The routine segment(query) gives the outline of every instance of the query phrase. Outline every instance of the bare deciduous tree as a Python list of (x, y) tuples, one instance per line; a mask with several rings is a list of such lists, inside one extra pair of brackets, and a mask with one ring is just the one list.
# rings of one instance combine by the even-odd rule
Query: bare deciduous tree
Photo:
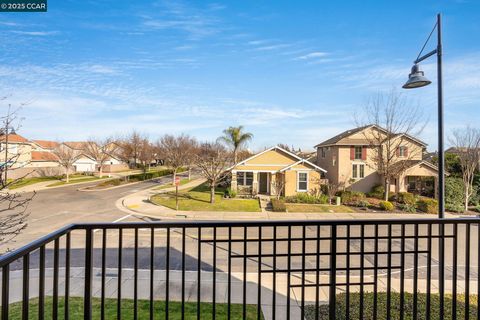
[(198, 151), (196, 158), (196, 165), (199, 169), (202, 175), (207, 181), (207, 183), (210, 188), (210, 203), (215, 203), (215, 188), (217, 184), (227, 177), (226, 170), (232, 163), (231, 155), (230, 154), (223, 145), (217, 142), (205, 142), (200, 145)]
[(154, 148), (148, 139), (149, 138), (143, 138), (140, 142), (137, 147), (137, 153), (138, 151), (137, 158), (142, 166), (142, 170), (144, 174), (150, 169), (150, 165), (154, 159), (155, 157), (155, 152)]
[(329, 199), (329, 204), (333, 204), (332, 201), (335, 196), (339, 191), (343, 190), (345, 186), (345, 182), (341, 181), (337, 181), (339, 182), (330, 182), (326, 184), (326, 187), (327, 195)]
[(276, 199), (280, 199), (281, 196), (284, 191), (286, 183), (285, 180), (285, 178), (280, 178), (282, 177), (277, 176), (275, 180), (272, 184), (273, 190), (274, 190)]
[[(369, 157), (372, 161), (374, 169), (378, 172), (382, 179), (385, 190), (384, 199), (388, 201), (390, 183), (401, 173), (405, 171), (408, 166), (408, 161), (399, 161), (398, 156), (399, 148), (403, 146), (415, 136), (419, 135), (423, 130), (426, 124), (425, 119), (418, 105), (413, 105), (405, 97), (393, 90), (387, 93), (380, 93), (369, 100), (365, 106), (361, 115), (355, 115), (355, 121), (357, 126), (362, 127), (375, 126), (377, 130), (364, 130), (364, 137), (371, 151)], [(408, 160), (413, 159), (419, 156), (414, 150), (409, 150), (408, 154), (404, 155), (403, 160)]]
[(58, 164), (65, 169), (66, 179), (67, 184), (69, 181), (70, 169), (73, 165), (80, 155), (80, 153), (78, 150), (68, 147), (63, 144), (59, 144), (53, 149), (52, 153), (57, 157)]
[(109, 155), (115, 151), (115, 147), (111, 138), (106, 138), (102, 139), (89, 139), (89, 141), (85, 142), (83, 146), (83, 149), (86, 155), (90, 157), (96, 161), (99, 168), (99, 177), (101, 178), (103, 175), (103, 167), (107, 160), (112, 156)]
[[(7, 245), (27, 227), (26, 220), (28, 216), (27, 208), (29, 203), (36, 194), (10, 192), (9, 187), (16, 184), (29, 174), (20, 175), (15, 174), (15, 170), (22, 168), (26, 165), (22, 158), (25, 153), (22, 148), (11, 148), (12, 140), (8, 138), (13, 136), (20, 126), (19, 122), (18, 113), (21, 107), (12, 110), (10, 104), (6, 115), (0, 118), (0, 122), (2, 126), (0, 134), (0, 144), (2, 153), (6, 156), (0, 161), (1, 165), (0, 180), (0, 245), (3, 251), (9, 251)], [(11, 172), (11, 176), (7, 176), (7, 172)], [(5, 100), (5, 97), (0, 100)]]
[(455, 148), (455, 152), (458, 156), (461, 168), (464, 187), (464, 201), (465, 199), (464, 207), (466, 211), (468, 209), (469, 200), (473, 193), (473, 181), (475, 176), (475, 172), (478, 167), (480, 160), (480, 130), (469, 126), (465, 127), (467, 128), (454, 130), (451, 138), (450, 139), (451, 143)]
[(170, 166), (173, 170), (173, 182), (175, 181), (176, 175), (179, 168), (184, 167), (189, 167), (195, 162), (196, 158), (194, 157), (197, 144), (195, 139), (187, 135), (182, 134), (178, 136), (168, 135), (164, 135), (157, 143), (158, 148), (165, 159), (166, 165)]
[(118, 151), (118, 156), (124, 161), (130, 164), (131, 169), (137, 167), (137, 163), (139, 156), (140, 150), (142, 143), (146, 138), (141, 134), (134, 129), (129, 135), (124, 138), (118, 139), (117, 138), (117, 142), (120, 147)]

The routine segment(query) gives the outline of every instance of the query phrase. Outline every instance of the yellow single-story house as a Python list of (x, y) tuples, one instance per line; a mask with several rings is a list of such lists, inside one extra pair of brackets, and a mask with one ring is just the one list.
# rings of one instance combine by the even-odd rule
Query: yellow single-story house
[(326, 171), (317, 165), (290, 152), (280, 147), (276, 146), (265, 150), (236, 164), (229, 169), (232, 175), (231, 188), (241, 195), (258, 195), (256, 194), (291, 196), (301, 192), (312, 192), (319, 191), (321, 184), (324, 183), (323, 175)]

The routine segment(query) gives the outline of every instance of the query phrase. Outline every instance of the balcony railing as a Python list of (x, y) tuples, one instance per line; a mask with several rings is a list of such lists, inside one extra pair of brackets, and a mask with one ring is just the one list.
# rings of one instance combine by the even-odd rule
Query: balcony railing
[(410, 220), (395, 220), (210, 222), (185, 222), (78, 224), (68, 226), (0, 258), (1, 278), (1, 319), (170, 319), (350, 319), (477, 319), (479, 284), (478, 267), (480, 263), (480, 219)]

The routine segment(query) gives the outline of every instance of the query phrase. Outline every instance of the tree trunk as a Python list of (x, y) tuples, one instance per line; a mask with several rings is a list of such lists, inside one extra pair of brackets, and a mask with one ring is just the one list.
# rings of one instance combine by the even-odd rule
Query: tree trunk
[(385, 180), (385, 184), (384, 199), (386, 201), (388, 201), (389, 197), (389, 193), (390, 181), (387, 177)]
[(69, 183), (69, 169), (67, 166), (66, 171), (66, 183)]
[(468, 211), (469, 195), (470, 190), (470, 186), (466, 184), (465, 187), (465, 197), (464, 210), (467, 211)]
[(191, 167), (188, 167), (188, 180), (191, 180)]
[(237, 162), (237, 150), (235, 149), (233, 153), (234, 153), (234, 164), (238, 163)]
[(102, 178), (103, 174), (103, 170), (102, 165), (100, 165), (99, 170), (99, 177)]
[(177, 170), (177, 168), (175, 168), (173, 172), (173, 176), (172, 185), (175, 185)]
[(210, 188), (210, 203), (213, 204), (215, 203), (215, 184), (212, 184)]

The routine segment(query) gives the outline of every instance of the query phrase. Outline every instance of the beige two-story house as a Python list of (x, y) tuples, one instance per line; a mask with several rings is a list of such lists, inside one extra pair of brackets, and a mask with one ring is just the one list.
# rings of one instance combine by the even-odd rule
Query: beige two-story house
[[(388, 154), (390, 172), (394, 172), (394, 177), (390, 182), (390, 192), (410, 192), (433, 197), (436, 193), (438, 171), (435, 165), (422, 159), (427, 145), (418, 139), (406, 134), (392, 134), (377, 125), (369, 125), (348, 130), (337, 135), (315, 146), (317, 153), (317, 164), (327, 170), (326, 177), (331, 183), (340, 184), (355, 191), (368, 192), (375, 186), (383, 184), (383, 178), (378, 166), (382, 162), (378, 161), (379, 152), (383, 152), (384, 157)], [(388, 139), (384, 138), (388, 135)]]

